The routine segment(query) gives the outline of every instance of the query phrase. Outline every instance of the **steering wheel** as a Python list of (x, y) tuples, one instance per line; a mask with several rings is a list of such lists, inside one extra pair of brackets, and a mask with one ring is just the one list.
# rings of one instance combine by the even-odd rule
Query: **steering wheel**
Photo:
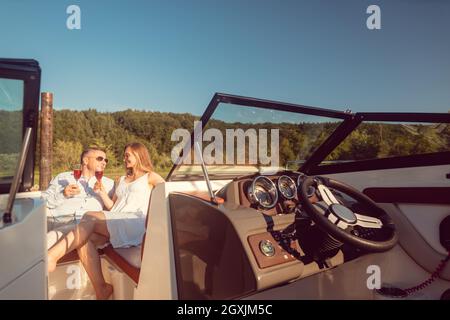
[[(306, 177), (303, 181), (299, 193), (303, 208), (312, 220), (323, 230), (329, 234), (335, 239), (366, 251), (373, 252), (379, 252), (386, 251), (394, 247), (398, 240), (398, 236), (393, 221), (387, 213), (373, 201), (368, 197), (354, 188), (342, 182), (335, 180), (317, 176), (315, 177)], [(330, 188), (340, 191), (350, 196), (365, 207), (370, 215), (364, 215), (356, 213), (338, 201)], [(308, 194), (308, 188), (312, 186), (316, 187), (319, 202), (312, 203)], [(360, 231), (365, 230), (373, 231), (377, 236), (370, 240), (363, 238)]]

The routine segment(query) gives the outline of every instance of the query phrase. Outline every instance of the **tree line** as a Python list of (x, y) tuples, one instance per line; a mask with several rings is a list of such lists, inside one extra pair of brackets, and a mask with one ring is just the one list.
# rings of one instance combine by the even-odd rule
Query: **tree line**
[[(109, 167), (122, 167), (123, 148), (127, 143), (135, 141), (141, 142), (147, 146), (154, 165), (157, 169), (166, 170), (172, 166), (171, 151), (178, 141), (171, 141), (171, 135), (174, 130), (180, 128), (192, 131), (198, 117), (188, 113), (176, 113), (128, 110), (116, 112), (99, 112), (93, 109), (80, 111), (70, 110), (54, 110), (53, 165), (54, 172), (69, 169), (70, 165), (79, 161), (79, 155), (84, 148), (94, 145), (104, 148), (110, 161)], [(450, 151), (450, 126), (446, 124), (409, 124), (363, 123), (355, 130), (328, 156), (327, 161), (337, 161), (360, 160), (446, 151)], [(317, 148), (338, 126), (338, 122), (296, 123), (228, 123), (212, 119), (206, 128), (217, 128), (225, 135), (225, 129), (279, 129), (279, 157), (281, 165), (285, 166), (291, 161), (301, 161), (307, 159)], [(19, 152), (21, 140), (21, 112), (0, 111), (0, 171), (11, 170), (11, 159)], [(36, 154), (38, 160), (40, 151), (38, 143)]]
[[(198, 117), (188, 113), (175, 113), (129, 110), (114, 112), (99, 112), (92, 109), (83, 111), (63, 110), (54, 112), (54, 161), (55, 167), (63, 166), (74, 160), (64, 158), (71, 154), (70, 150), (77, 150), (72, 154), (78, 156), (81, 149), (93, 144), (105, 148), (113, 166), (121, 166), (123, 149), (125, 144), (132, 141), (140, 141), (148, 147), (154, 165), (158, 168), (166, 169), (172, 166), (171, 151), (178, 141), (171, 141), (171, 133), (180, 127), (191, 132)], [(450, 150), (450, 126), (446, 124), (400, 124), (378, 123), (363, 123), (355, 130), (325, 160), (336, 161), (361, 160), (446, 151)], [(317, 148), (339, 126), (338, 122), (296, 123), (227, 123), (223, 121), (212, 119), (205, 128), (217, 128), (225, 135), (225, 129), (269, 129), (279, 129), (279, 153), (280, 163), (284, 166), (289, 161), (301, 161), (307, 159)]]

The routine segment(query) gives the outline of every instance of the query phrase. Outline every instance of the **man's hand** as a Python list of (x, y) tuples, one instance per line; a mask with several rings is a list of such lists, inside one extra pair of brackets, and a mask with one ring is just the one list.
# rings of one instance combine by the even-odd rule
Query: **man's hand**
[(72, 197), (72, 196), (80, 194), (80, 188), (75, 184), (68, 184), (70, 185), (66, 186), (63, 192), (64, 196), (67, 197)]

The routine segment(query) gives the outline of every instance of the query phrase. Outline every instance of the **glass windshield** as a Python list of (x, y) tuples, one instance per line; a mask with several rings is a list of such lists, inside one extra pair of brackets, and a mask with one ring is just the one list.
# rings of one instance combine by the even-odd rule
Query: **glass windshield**
[[(287, 169), (297, 170), (300, 165), (307, 160), (320, 144), (326, 140), (343, 120), (307, 114), (222, 103), (220, 103), (203, 129), (198, 121), (196, 125), (196, 136), (194, 140), (198, 145), (205, 163), (212, 178), (231, 177), (259, 172)], [(202, 178), (201, 163), (197, 154), (186, 148), (184, 152), (187, 156), (177, 159), (180, 164), (172, 174), (171, 179), (183, 179), (195, 176)], [(171, 137), (183, 142), (189, 142), (190, 132), (181, 130)], [(174, 154), (178, 155), (185, 144), (180, 142), (172, 152), (172, 162)]]
[(333, 150), (321, 164), (330, 164), (335, 163), (377, 159), (404, 156), (450, 151), (450, 125), (443, 123), (412, 123), (390, 122), (378, 122), (368, 121), (361, 124), (334, 150)]
[(0, 78), (0, 180), (10, 179), (14, 174), (17, 164), (22, 142), (22, 122), (23, 117), (22, 113), (23, 105), (23, 97), (24, 85), (22, 80), (16, 80)]

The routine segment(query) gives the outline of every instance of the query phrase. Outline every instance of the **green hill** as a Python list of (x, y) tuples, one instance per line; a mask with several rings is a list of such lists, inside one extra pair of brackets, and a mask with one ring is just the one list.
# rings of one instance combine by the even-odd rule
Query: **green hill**
[[(192, 131), (194, 123), (199, 117), (186, 113), (182, 114), (159, 112), (128, 110), (117, 112), (100, 112), (92, 109), (83, 111), (65, 110), (54, 110), (53, 172), (69, 169), (71, 164), (77, 162), (82, 149), (90, 145), (97, 145), (106, 149), (110, 160), (109, 168), (118, 168), (122, 166), (122, 152), (125, 144), (134, 141), (142, 142), (148, 147), (154, 164), (158, 170), (166, 172), (172, 165), (170, 157), (171, 151), (177, 142), (171, 141), (171, 132), (180, 127)], [(450, 151), (450, 126), (446, 124), (409, 124), (363, 123), (335, 150), (328, 156), (327, 161), (361, 160), (404, 155)], [(280, 162), (283, 166), (289, 161), (300, 161), (306, 159), (329, 135), (336, 127), (337, 123), (283, 123), (279, 124), (269, 123), (252, 124), (244, 123), (226, 123), (213, 119), (207, 127), (219, 129), (224, 135), (226, 129), (240, 128), (245, 130), (249, 128), (262, 129), (280, 128)], [(21, 112), (0, 111), (0, 171), (11, 170), (11, 161), (17, 154), (20, 143)], [(39, 158), (39, 144), (36, 157)]]
[[(187, 113), (182, 114), (159, 112), (128, 110), (110, 113), (102, 113), (94, 110), (80, 111), (63, 110), (54, 112), (54, 141), (79, 142), (83, 148), (95, 142), (102, 146), (106, 146), (116, 161), (114, 165), (121, 165), (123, 146), (130, 141), (140, 141), (148, 146), (155, 166), (162, 168), (171, 167), (170, 153), (176, 142), (171, 141), (171, 133), (178, 128), (183, 128), (192, 131), (194, 123), (199, 118)], [(441, 125), (431, 124), (409, 124), (363, 123), (326, 159), (331, 161), (354, 160), (361, 160), (402, 155), (428, 153), (450, 150), (450, 128), (448, 124)], [(249, 124), (237, 123), (226, 123), (213, 119), (207, 127), (219, 129), (224, 135), (226, 129), (240, 128), (245, 130), (249, 128), (262, 129), (280, 128), (280, 161), (283, 166), (289, 160), (304, 160), (322, 143), (337, 126), (337, 123), (301, 123), (297, 124), (285, 123), (278, 124), (270, 123)]]

